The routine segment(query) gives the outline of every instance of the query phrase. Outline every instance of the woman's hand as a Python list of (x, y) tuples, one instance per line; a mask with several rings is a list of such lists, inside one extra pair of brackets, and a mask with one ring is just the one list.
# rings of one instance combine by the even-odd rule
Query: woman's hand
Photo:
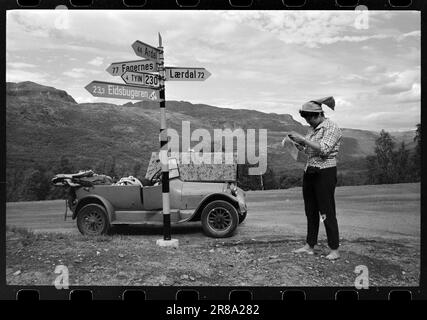
[(284, 147), (285, 145), (285, 141), (286, 137), (282, 139), (284, 140), (281, 141), (281, 146)]
[(291, 139), (295, 142), (301, 145), (305, 145), (306, 143), (305, 138), (301, 135), (300, 134), (293, 131), (289, 134), (290, 139)]
[(304, 150), (304, 146), (300, 145), (301, 144), (296, 144), (296, 148), (300, 151), (303, 151)]

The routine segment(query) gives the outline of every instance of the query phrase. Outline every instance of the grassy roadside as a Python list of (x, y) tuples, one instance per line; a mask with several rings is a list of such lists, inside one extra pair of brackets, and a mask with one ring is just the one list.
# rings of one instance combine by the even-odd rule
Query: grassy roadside
[(119, 235), (92, 237), (71, 234), (35, 233), (20, 228), (6, 227), (6, 278), (8, 284), (31, 285), (52, 285), (56, 277), (55, 266), (62, 265), (68, 266), (70, 285), (112, 285), (171, 286), (217, 286), (353, 286), (357, 275), (354, 271), (357, 265), (366, 265), (369, 269), (370, 286), (418, 286), (420, 263), (420, 244), (404, 241), (372, 239), (341, 240), (341, 258), (335, 262), (330, 262), (323, 257), (329, 252), (325, 244), (320, 244), (314, 256), (294, 255), (291, 250), (303, 244), (302, 239), (289, 238), (271, 239), (267, 237), (242, 239), (237, 242), (234, 238), (199, 241), (181, 235), (179, 248), (161, 248), (156, 246), (154, 238), (149, 236)]

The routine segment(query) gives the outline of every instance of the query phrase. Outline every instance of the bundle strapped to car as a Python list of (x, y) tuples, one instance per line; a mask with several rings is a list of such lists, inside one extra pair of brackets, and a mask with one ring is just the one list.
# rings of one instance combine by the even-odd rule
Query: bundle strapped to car
[(76, 187), (80, 186), (87, 187), (91, 187), (95, 185), (110, 185), (114, 183), (111, 177), (106, 175), (94, 173), (91, 169), (86, 171), (81, 171), (77, 173), (71, 174), (58, 174), (52, 179), (52, 183), (57, 186), (65, 186)]

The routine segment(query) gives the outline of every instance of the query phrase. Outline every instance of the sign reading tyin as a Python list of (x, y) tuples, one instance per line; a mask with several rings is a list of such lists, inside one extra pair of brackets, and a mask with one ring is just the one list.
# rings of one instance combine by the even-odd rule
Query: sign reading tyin
[(159, 76), (154, 74), (147, 73), (143, 73), (131, 72), (127, 71), (122, 75), (122, 79), (128, 84), (141, 85), (152, 87), (158, 87), (159, 85)]
[(137, 61), (133, 61), (117, 62), (113, 63), (105, 70), (113, 76), (119, 76), (123, 75), (126, 71), (137, 72), (157, 72), (158, 70), (157, 65), (155, 62), (147, 60), (135, 60)]

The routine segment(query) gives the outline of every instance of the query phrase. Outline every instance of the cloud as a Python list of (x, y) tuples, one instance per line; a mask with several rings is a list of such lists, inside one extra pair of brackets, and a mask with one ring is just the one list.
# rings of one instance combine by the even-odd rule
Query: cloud
[(95, 66), (99, 66), (103, 65), (104, 61), (104, 58), (99, 56), (95, 58), (88, 62), (88, 64), (94, 65)]
[(366, 67), (364, 70), (365, 73), (371, 73), (369, 74), (376, 73), (383, 73), (387, 71), (387, 68), (384, 66), (376, 65), (373, 65)]
[(96, 70), (81, 68), (73, 68), (73, 69), (63, 72), (62, 74), (69, 77), (77, 79), (84, 78), (85, 78), (89, 75), (87, 74), (98, 74), (102, 72), (100, 70)]
[(63, 72), (63, 75), (67, 75), (66, 76), (78, 79), (79, 78), (85, 78), (87, 75), (87, 70), (82, 68), (74, 68), (68, 71)]
[[(403, 34), (394, 28), (389, 28), (383, 27), (385, 21), (394, 18), (385, 12), (361, 11), (307, 11), (303, 13), (298, 11), (288, 12), (279, 11), (275, 12), (270, 12), (260, 11), (256, 12), (237, 11), (223, 13), (224, 18), (232, 20), (239, 24), (246, 24), (256, 29), (268, 32), (274, 34), (286, 44), (300, 44), (312, 48), (317, 48), (322, 45), (327, 45), (342, 42), (351, 42), (356, 43), (371, 40), (384, 40), (388, 39), (396, 41), (401, 41), (408, 38), (420, 36), (420, 31), (416, 30)], [(357, 29), (356, 24), (361, 14), (366, 15), (369, 22), (367, 29)]]
[(388, 75), (390, 82), (384, 85), (379, 88), (378, 93), (388, 95), (392, 95), (407, 91), (412, 89), (415, 82), (420, 82), (420, 68), (415, 68), (417, 69), (404, 71), (405, 72), (392, 73)]
[(37, 67), (36, 65), (22, 62), (8, 62), (7, 65), (8, 68), (18, 69), (23, 68), (33, 68)]
[(380, 131), (381, 129), (397, 131), (404, 130), (412, 130), (417, 122), (418, 124), (420, 120), (419, 112), (408, 112), (404, 114), (400, 111), (393, 111), (391, 112), (378, 112), (372, 113), (362, 118), (363, 124), (368, 128), (372, 130)]
[(336, 105), (338, 108), (343, 109), (349, 108), (353, 107), (353, 104), (349, 101), (341, 97), (335, 97)]
[(28, 71), (16, 69), (7, 69), (6, 74), (6, 81), (9, 82), (16, 82), (31, 81), (42, 84), (46, 84), (48, 83), (49, 75), (45, 73)]
[(404, 103), (413, 102), (420, 102), (421, 100), (421, 88), (420, 83), (414, 83), (409, 91), (400, 93), (397, 98), (397, 101), (400, 102)]
[(332, 44), (338, 42), (360, 42), (372, 39), (386, 39), (392, 36), (389, 34), (383, 34), (379, 32), (373, 32), (370, 34), (360, 34), (359, 30), (355, 28), (355, 21), (358, 16), (358, 12), (328, 12), (310, 11), (303, 14), (300, 12), (284, 12), (282, 11), (269, 13), (261, 12), (249, 13), (238, 11), (240, 12), (231, 12), (224, 15), (226, 18), (233, 19), (241, 23), (248, 24), (255, 28), (275, 34), (284, 42), (288, 44), (302, 44), (311, 48), (318, 47), (319, 45)]
[(413, 38), (411, 37), (420, 38), (421, 36), (421, 31), (419, 30), (414, 30), (416, 31), (409, 32), (396, 37), (397, 40), (400, 41), (404, 40), (408, 38)]

